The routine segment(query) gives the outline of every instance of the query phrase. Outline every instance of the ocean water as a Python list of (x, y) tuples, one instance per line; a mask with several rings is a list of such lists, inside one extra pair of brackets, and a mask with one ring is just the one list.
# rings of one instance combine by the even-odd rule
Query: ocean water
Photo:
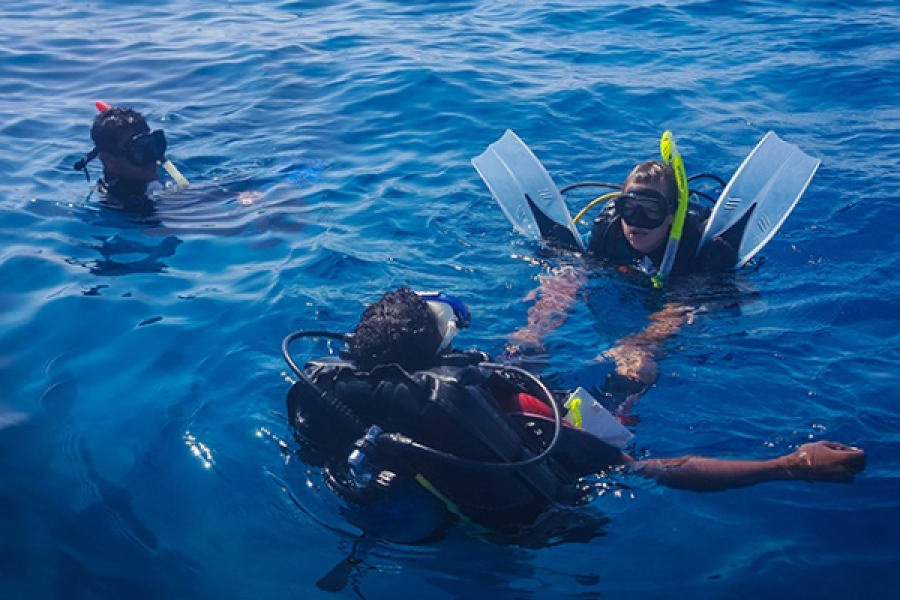
[[(0, 578), (2, 599), (299, 598), (680, 598), (891, 599), (900, 593), (900, 412), (897, 393), (900, 203), (900, 9), (890, 2), (534, 1), (164, 1), (143, 5), (112, 0), (72, 3), (26, 0), (0, 8)], [(467, 301), (475, 318), (458, 342), (496, 353), (525, 318), (531, 292), (553, 265), (539, 246), (514, 233), (469, 162), (509, 127), (527, 142), (560, 185), (586, 180), (621, 181), (635, 163), (657, 156), (660, 133), (673, 130), (690, 173), (711, 172), (727, 178), (769, 129), (823, 161), (821, 168), (795, 211), (740, 281), (757, 292), (737, 310), (709, 311), (667, 343), (658, 385), (640, 401), (633, 451), (643, 456), (773, 457), (809, 440), (828, 439), (866, 448), (869, 467), (852, 485), (777, 483), (720, 493), (696, 494), (633, 481), (596, 482), (594, 499), (579, 511), (592, 535), (551, 538), (545, 546), (487, 543), (459, 530), (435, 545), (416, 547), (359, 539), (315, 470), (297, 461), (286, 417), (287, 370), (279, 352), (282, 338), (296, 328), (349, 330), (366, 303), (399, 284), (454, 293)], [(104, 209), (72, 163), (90, 149), (89, 130), (97, 99), (138, 108), (170, 138), (170, 157), (193, 183), (188, 191), (165, 190), (151, 219)], [(594, 359), (618, 339), (643, 328), (654, 301), (643, 288), (606, 273), (591, 277), (562, 327), (548, 338), (553, 368), (562, 379), (590, 379)], [(569, 196), (573, 213), (590, 197)]]

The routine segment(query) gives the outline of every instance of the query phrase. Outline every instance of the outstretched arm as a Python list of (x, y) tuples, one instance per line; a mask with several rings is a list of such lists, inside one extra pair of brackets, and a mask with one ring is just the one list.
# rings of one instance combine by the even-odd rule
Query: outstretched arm
[(865, 452), (861, 449), (833, 442), (821, 441), (802, 445), (793, 453), (769, 460), (728, 460), (693, 456), (668, 459), (653, 459), (629, 462), (628, 467), (629, 472), (653, 479), (667, 487), (697, 491), (718, 491), (749, 486), (770, 481), (789, 480), (832, 482), (851, 482), (856, 474), (865, 469), (866, 459)]

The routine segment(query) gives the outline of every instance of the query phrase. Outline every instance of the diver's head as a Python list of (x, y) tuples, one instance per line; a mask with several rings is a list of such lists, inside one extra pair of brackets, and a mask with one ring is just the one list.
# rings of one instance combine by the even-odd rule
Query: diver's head
[(404, 286), (396, 290), (385, 293), (379, 301), (367, 307), (360, 320), (349, 343), (347, 355), (363, 370), (370, 370), (378, 365), (397, 364), (409, 372), (428, 368), (433, 365), (435, 356), (448, 346), (456, 332), (469, 324), (468, 310), (459, 300), (441, 293), (417, 293)]
[(677, 209), (679, 193), (676, 175), (670, 165), (655, 160), (638, 164), (627, 177), (622, 188), (622, 193), (615, 201), (616, 212), (622, 217), (623, 231), (629, 244), (639, 252), (650, 253), (662, 246), (666, 241)]
[(162, 130), (151, 131), (143, 115), (131, 108), (113, 107), (102, 112), (95, 118), (91, 131), (91, 137), (95, 145), (92, 154), (100, 158), (104, 168), (104, 177), (108, 182), (116, 180), (147, 183), (158, 179), (158, 162), (164, 158), (166, 147), (166, 141)]

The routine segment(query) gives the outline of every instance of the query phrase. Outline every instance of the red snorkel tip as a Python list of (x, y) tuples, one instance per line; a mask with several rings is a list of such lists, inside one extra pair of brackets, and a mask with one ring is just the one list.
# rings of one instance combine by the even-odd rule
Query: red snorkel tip
[(95, 106), (98, 111), (98, 112), (102, 113), (112, 108), (112, 105), (109, 104), (103, 101), (96, 101)]

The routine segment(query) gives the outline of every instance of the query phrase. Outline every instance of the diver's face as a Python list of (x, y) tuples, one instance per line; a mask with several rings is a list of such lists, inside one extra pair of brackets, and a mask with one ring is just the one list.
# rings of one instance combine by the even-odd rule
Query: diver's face
[[(623, 231), (628, 242), (637, 251), (648, 254), (658, 249), (666, 242), (671, 225), (674, 219), (674, 215), (668, 214), (659, 226), (651, 228), (630, 225), (623, 217), (622, 224)], [(632, 185), (622, 193), (634, 192), (642, 189), (651, 189), (663, 195), (665, 191), (661, 185), (642, 185)], [(649, 214), (659, 207), (649, 198), (644, 206), (640, 207), (644, 209), (645, 214)], [(639, 205), (644, 202), (639, 196), (635, 199), (629, 201)]]
[(104, 167), (104, 176), (109, 180), (115, 179), (148, 183), (159, 179), (158, 164), (154, 161), (138, 165), (128, 158), (130, 149), (129, 145), (134, 136), (144, 132), (143, 130), (127, 130), (118, 138), (118, 151), (100, 151), (98, 155)]

